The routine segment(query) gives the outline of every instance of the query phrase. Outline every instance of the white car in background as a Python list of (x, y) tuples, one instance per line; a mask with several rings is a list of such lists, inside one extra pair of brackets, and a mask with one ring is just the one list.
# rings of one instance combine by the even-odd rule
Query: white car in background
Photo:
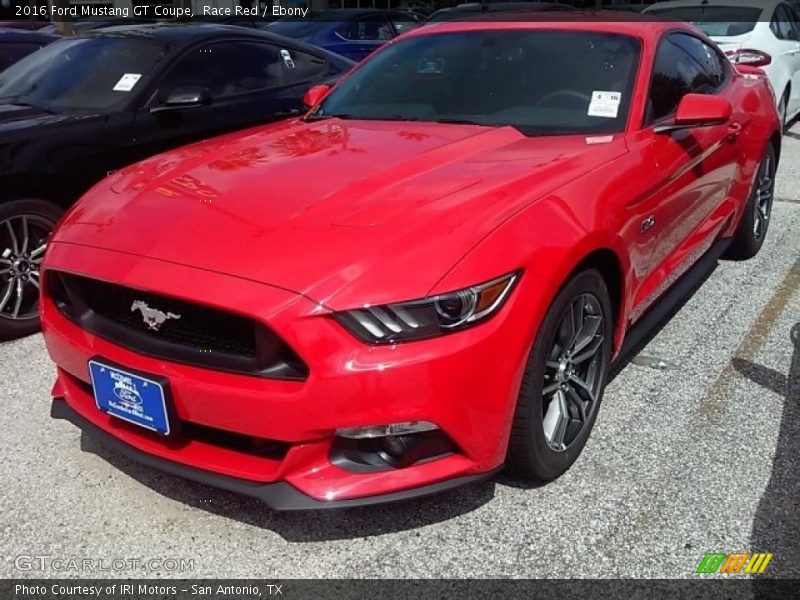
[(746, 64), (759, 67), (765, 71), (774, 90), (778, 110), (784, 125), (800, 113), (800, 23), (796, 12), (790, 3), (780, 0), (672, 0), (653, 4), (644, 10), (644, 14), (655, 14), (690, 22), (706, 33), (715, 42), (734, 64)]

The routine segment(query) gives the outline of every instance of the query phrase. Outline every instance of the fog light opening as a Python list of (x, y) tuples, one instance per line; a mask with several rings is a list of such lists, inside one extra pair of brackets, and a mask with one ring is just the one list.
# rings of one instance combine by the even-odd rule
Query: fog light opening
[(344, 469), (359, 472), (379, 471), (409, 467), (417, 463), (442, 457), (456, 451), (455, 444), (435, 425), (428, 422), (417, 421), (387, 425), (337, 430), (335, 439), (330, 452), (330, 459), (332, 463)]
[(424, 439), (421, 434), (408, 434), (401, 436), (387, 436), (380, 439), (381, 450), (379, 454), (384, 461), (389, 465), (395, 468), (402, 468), (412, 465), (422, 458), (424, 452), (423, 443)]
[(406, 440), (403, 436), (387, 436), (381, 439), (381, 446), (384, 453), (393, 458), (401, 458), (408, 450)]

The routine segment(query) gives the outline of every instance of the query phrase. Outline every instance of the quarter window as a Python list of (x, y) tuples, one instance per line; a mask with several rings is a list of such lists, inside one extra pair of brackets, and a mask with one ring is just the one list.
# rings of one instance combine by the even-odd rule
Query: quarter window
[(652, 123), (673, 114), (683, 96), (689, 93), (698, 93), (713, 94), (723, 85), (727, 78), (729, 68), (726, 62), (715, 49), (691, 35), (679, 33), (673, 33), (664, 38), (658, 48), (654, 64), (652, 81), (648, 102), (646, 123)]

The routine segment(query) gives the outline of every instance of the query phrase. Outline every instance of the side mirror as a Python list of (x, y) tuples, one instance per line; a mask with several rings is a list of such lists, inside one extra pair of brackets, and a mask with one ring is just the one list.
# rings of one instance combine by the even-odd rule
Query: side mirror
[(330, 91), (331, 87), (323, 84), (314, 86), (307, 90), (303, 98), (304, 104), (309, 108), (313, 108), (325, 98)]
[(166, 100), (157, 106), (151, 107), (150, 112), (154, 114), (161, 112), (200, 107), (211, 103), (211, 95), (207, 88), (200, 86), (180, 86), (173, 89), (167, 96)]
[(719, 96), (689, 93), (683, 97), (678, 106), (673, 124), (659, 126), (655, 128), (655, 133), (666, 133), (677, 130), (691, 128), (723, 124), (729, 120), (732, 114), (732, 108), (730, 102)]

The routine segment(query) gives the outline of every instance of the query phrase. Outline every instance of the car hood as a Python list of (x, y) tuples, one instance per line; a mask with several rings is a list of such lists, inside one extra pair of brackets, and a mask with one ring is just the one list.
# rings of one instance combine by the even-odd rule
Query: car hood
[(329, 119), (310, 123), (296, 120), (228, 135), (166, 153), (120, 171), (91, 190), (64, 219), (53, 240), (105, 248), (239, 276), (291, 290), (332, 308), (423, 297), (448, 270), (485, 236), (522, 207), (627, 151), (623, 136), (526, 137), (512, 127), (494, 128), (464, 125)]

